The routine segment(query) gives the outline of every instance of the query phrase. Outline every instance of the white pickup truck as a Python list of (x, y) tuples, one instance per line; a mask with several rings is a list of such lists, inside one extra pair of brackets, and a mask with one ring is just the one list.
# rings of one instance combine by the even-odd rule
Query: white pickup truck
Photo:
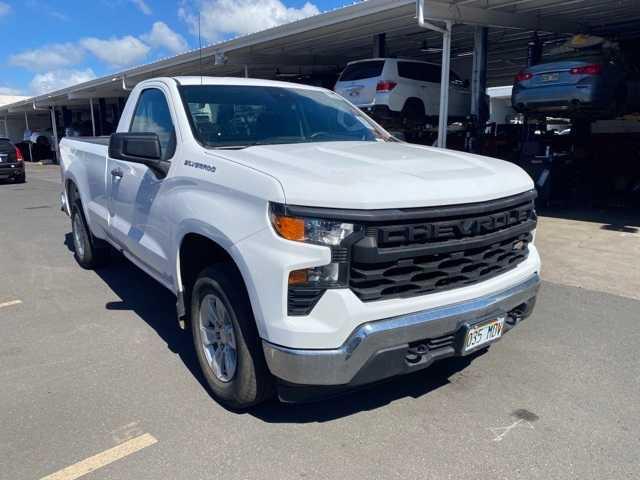
[(183, 328), (190, 326), (201, 367), (215, 397), (231, 408), (247, 408), (277, 393), (282, 400), (293, 402), (366, 384), (427, 367), (435, 360), (485, 349), (532, 312), (539, 284), (540, 259), (533, 243), (536, 224), (533, 182), (519, 167), (499, 160), (400, 142), (338, 94), (319, 88), (280, 82), (234, 78), (180, 77), (149, 79), (137, 85), (130, 95), (115, 134), (108, 138), (74, 138), (61, 141), (62, 207), (71, 217), (75, 255), (83, 268), (102, 266), (114, 248), (172, 292), (177, 297), (177, 316)]

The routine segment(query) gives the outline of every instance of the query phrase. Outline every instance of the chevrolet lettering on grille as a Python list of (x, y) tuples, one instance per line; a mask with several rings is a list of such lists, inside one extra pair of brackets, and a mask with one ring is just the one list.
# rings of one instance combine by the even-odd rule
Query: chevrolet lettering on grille
[(492, 232), (518, 224), (530, 218), (532, 214), (532, 208), (523, 208), (505, 212), (501, 212), (481, 217), (467, 219), (435, 222), (400, 226), (380, 227), (378, 231), (378, 240), (381, 245), (400, 241), (411, 243), (419, 243), (431, 241), (444, 240), (453, 238), (474, 236)]

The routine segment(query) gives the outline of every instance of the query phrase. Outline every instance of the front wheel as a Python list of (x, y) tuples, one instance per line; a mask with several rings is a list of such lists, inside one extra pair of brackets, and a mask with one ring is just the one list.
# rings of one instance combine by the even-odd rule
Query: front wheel
[(272, 393), (272, 378), (266, 365), (249, 300), (239, 275), (230, 265), (223, 263), (203, 270), (196, 281), (192, 291), (191, 316), (190, 317), (195, 348), (203, 374), (215, 397), (223, 404), (234, 409), (245, 409), (266, 400)]

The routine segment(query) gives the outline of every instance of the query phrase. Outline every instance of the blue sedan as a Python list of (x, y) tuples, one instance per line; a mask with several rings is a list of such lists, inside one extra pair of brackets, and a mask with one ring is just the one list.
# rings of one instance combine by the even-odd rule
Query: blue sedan
[(627, 75), (624, 66), (613, 58), (601, 54), (579, 56), (569, 59), (563, 59), (540, 64), (522, 70), (516, 77), (512, 95), (512, 105), (517, 112), (528, 114), (555, 114), (566, 112), (570, 115), (588, 115), (601, 118), (614, 117), (622, 113), (628, 100)]

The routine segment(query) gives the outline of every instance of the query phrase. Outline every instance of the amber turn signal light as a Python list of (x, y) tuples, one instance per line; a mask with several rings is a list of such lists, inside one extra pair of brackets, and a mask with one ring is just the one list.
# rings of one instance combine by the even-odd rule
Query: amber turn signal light
[(307, 283), (308, 279), (308, 270), (304, 269), (306, 270), (301, 270), (291, 271), (289, 275), (288, 282), (289, 285), (298, 285)]
[(286, 239), (296, 241), (305, 241), (305, 224), (303, 219), (274, 214), (272, 216), (272, 221), (275, 228), (279, 235)]

